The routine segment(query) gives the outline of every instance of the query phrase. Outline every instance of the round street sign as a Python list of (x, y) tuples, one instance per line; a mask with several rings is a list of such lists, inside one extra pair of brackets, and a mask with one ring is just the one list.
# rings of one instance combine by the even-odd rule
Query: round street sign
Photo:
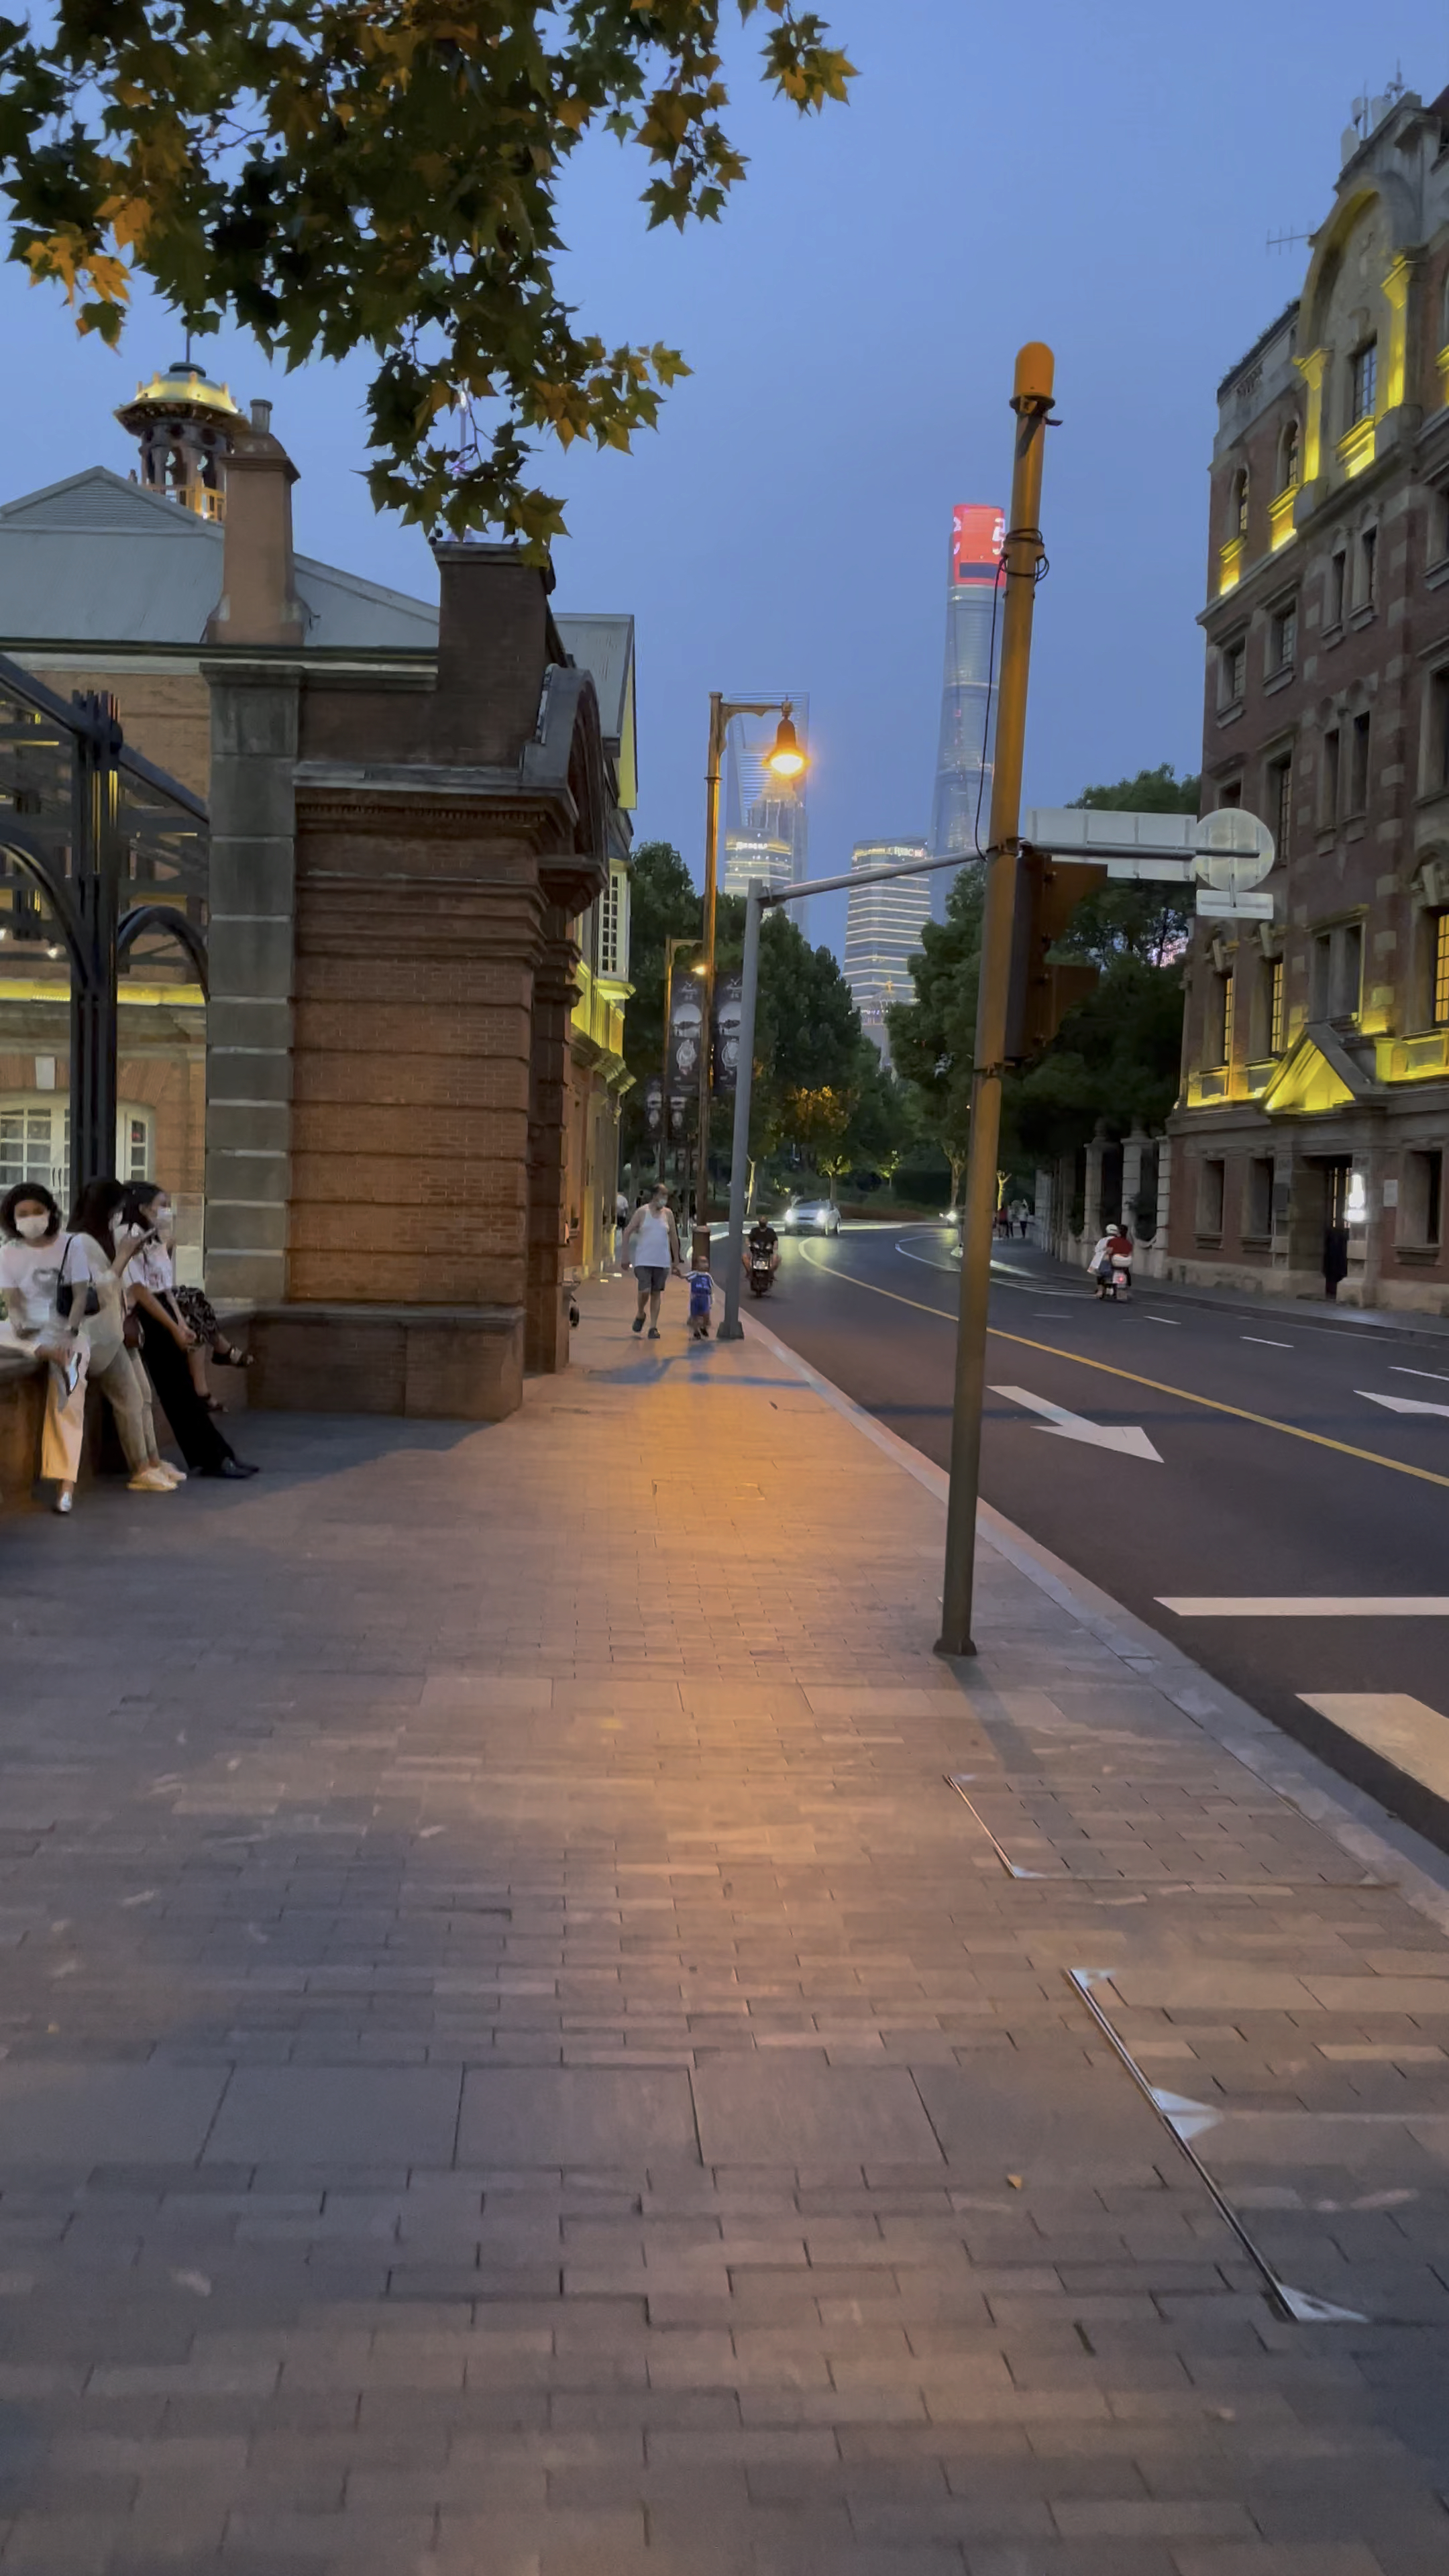
[(1271, 871), (1275, 854), (1272, 834), (1261, 819), (1241, 808), (1226, 807), (1200, 820), (1194, 834), (1194, 874), (1201, 883), (1224, 895), (1239, 894), (1258, 886)]

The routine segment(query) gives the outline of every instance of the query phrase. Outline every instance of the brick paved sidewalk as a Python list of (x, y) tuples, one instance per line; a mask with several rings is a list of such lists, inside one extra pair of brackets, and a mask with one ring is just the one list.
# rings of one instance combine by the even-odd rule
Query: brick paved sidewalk
[[(1441, 2576), (1449, 2558), (1449, 1938), (1408, 1836), (1368, 1833), (1303, 1755), (1215, 1703), (1187, 1667), (986, 1553), (980, 1663), (960, 1683), (930, 1656), (943, 1528), (937, 1496), (763, 1342), (686, 1352), (678, 1299), (659, 1347), (634, 1342), (622, 1288), (589, 1303), (573, 1369), (496, 1429), (259, 1417), (246, 1432), (265, 1477), (149, 1501), (100, 1490), (70, 1522), (16, 1520), (0, 1536), (5, 1641), (0, 1822), (0, 2572), (173, 2569), (267, 2576), (1377, 2576)], [(1289, 2323), (1263, 2268), (1366, 2322)]]

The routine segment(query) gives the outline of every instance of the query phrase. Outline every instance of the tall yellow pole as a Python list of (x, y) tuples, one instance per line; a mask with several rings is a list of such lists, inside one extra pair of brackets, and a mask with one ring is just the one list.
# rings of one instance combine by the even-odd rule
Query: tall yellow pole
[(1004, 548), (1005, 592), (965, 1201), (942, 1625), (937, 1651), (949, 1657), (974, 1654), (971, 1626), (991, 1255), (1014, 924), (1018, 890), (1019, 827), (1028, 679), (1035, 589), (1043, 551), (1039, 520), (1046, 421), (1053, 398), (1054, 359), (1050, 348), (1035, 342), (1018, 351), (1011, 407), (1017, 418), (1009, 527)]
[(720, 773), (726, 723), (722, 693), (711, 693), (706, 786), (705, 869), (703, 903), (703, 933), (702, 1020), (700, 1045), (695, 1223), (700, 1226), (708, 1225), (710, 1093), (716, 934), (717, 860)]

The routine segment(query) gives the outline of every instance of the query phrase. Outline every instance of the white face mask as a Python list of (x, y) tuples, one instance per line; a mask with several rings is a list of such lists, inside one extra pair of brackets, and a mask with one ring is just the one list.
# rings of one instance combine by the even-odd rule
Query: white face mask
[(46, 1214), (20, 1216), (16, 1220), (17, 1233), (28, 1242), (41, 1242), (50, 1234), (52, 1221)]
[(156, 1231), (163, 1236), (169, 1232), (172, 1224), (173, 1212), (169, 1204), (163, 1203), (156, 1206), (152, 1213), (151, 1222)]

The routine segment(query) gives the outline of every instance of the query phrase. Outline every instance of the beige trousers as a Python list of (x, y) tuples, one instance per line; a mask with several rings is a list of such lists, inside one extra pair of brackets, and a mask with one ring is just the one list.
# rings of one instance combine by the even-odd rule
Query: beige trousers
[(135, 1475), (146, 1465), (155, 1445), (149, 1436), (149, 1389), (136, 1356), (122, 1347), (98, 1367), (83, 1339), (76, 1346), (81, 1368), (75, 1388), (67, 1394), (64, 1370), (52, 1361), (48, 1371), (47, 1397), (42, 1437), (40, 1471), (42, 1478), (60, 1483), (74, 1483), (78, 1476), (83, 1445), (86, 1387), (97, 1384), (112, 1409), (129, 1471)]

